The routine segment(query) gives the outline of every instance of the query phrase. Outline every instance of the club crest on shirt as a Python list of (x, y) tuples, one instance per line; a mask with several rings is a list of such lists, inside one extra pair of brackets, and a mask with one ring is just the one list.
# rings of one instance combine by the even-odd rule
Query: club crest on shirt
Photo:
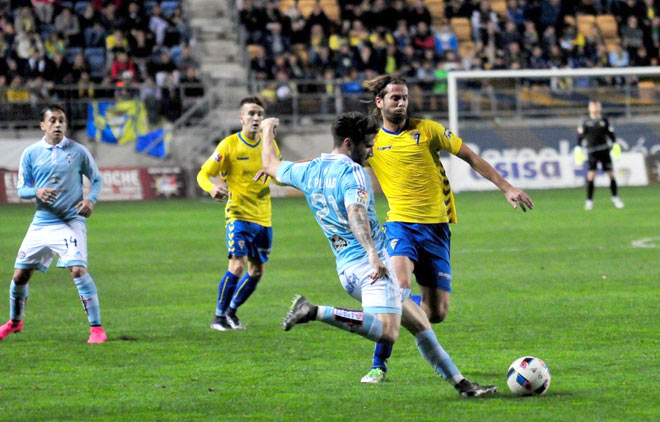
[(368, 204), (369, 196), (367, 192), (363, 190), (357, 190), (356, 195), (356, 199), (357, 203), (361, 204), (366, 206)]
[(392, 250), (395, 250), (395, 248), (398, 242), (398, 239), (394, 239), (390, 241), (390, 246)]
[(211, 157), (212, 160), (217, 162), (219, 163), (222, 159), (223, 158), (221, 154), (219, 152), (215, 152)]
[(337, 235), (333, 235), (331, 239), (331, 243), (334, 250), (338, 253), (340, 252), (348, 246), (348, 242), (343, 238)]
[(420, 141), (420, 136), (421, 136), (419, 131), (415, 131), (411, 133), (411, 135), (413, 139), (416, 143), (418, 146)]
[(68, 154), (66, 158), (66, 159), (68, 163), (68, 164), (72, 164), (73, 158), (72, 154)]

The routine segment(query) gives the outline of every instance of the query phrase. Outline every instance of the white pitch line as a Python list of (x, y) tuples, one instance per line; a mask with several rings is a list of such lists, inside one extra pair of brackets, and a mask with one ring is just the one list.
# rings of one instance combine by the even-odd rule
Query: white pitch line
[(636, 240), (635, 240), (631, 243), (632, 247), (637, 248), (643, 248), (647, 249), (656, 248), (660, 249), (660, 237), (647, 237), (649, 238), (644, 238)]

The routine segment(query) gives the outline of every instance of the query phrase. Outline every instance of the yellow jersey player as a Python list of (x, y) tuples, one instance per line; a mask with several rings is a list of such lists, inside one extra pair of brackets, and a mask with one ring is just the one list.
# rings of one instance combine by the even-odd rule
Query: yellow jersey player
[[(475, 153), (448, 129), (431, 120), (410, 118), (408, 114), (408, 88), (404, 78), (385, 74), (366, 82), (365, 86), (374, 96), (374, 105), (384, 124), (375, 137), (373, 156), (368, 163), (373, 170), (388, 200), (389, 210), (385, 227), (388, 243), (388, 251), (394, 271), (404, 294), (410, 295), (412, 274), (414, 274), (421, 291), (421, 306), (433, 324), (444, 320), (448, 312), (452, 277), (450, 262), (450, 234), (449, 223), (456, 223), (456, 208), (448, 177), (439, 157), (440, 151), (446, 151), (461, 158), (480, 174), (501, 189), (514, 208), (519, 206), (524, 211), (533, 207), (533, 202), (525, 192), (509, 184), (494, 168)], [(391, 353), (391, 345), (377, 344), (372, 368), (361, 382), (379, 382), (385, 380), (386, 362)]]
[[(252, 179), (262, 169), (261, 150), (261, 124), (264, 118), (264, 107), (261, 101), (255, 97), (241, 99), (239, 119), (242, 125), (241, 131), (227, 137), (220, 142), (212, 155), (205, 162), (197, 176), (198, 185), (214, 199), (220, 201), (227, 199), (225, 210), (226, 240), (229, 261), (228, 269), (220, 281), (215, 317), (210, 328), (221, 331), (245, 328), (236, 315), (236, 311), (253, 293), (264, 272), (265, 264), (268, 260), (272, 242), (271, 211), (270, 189), (267, 182), (263, 184)], [(219, 177), (216, 185), (209, 179)], [(240, 279), (246, 267), (248, 272)]]

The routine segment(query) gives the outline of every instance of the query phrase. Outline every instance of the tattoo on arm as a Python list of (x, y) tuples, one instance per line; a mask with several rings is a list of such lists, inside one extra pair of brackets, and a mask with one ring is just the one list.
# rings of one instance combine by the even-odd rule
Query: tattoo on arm
[(358, 241), (366, 250), (369, 250), (375, 248), (372, 236), (371, 235), (370, 224), (365, 206), (354, 204), (348, 207), (348, 219), (351, 230)]

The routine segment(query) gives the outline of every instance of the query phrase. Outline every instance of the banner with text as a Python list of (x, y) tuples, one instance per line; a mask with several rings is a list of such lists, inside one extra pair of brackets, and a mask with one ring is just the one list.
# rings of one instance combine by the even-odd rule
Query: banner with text
[[(99, 201), (112, 201), (135, 200), (184, 197), (186, 192), (184, 174), (181, 168), (177, 167), (111, 167), (100, 169), (103, 180), (103, 187), (99, 197)], [(18, 172), (14, 170), (0, 170), (0, 203), (19, 203), (31, 201), (21, 200), (18, 196), (17, 188)], [(85, 196), (89, 193), (90, 184), (87, 179), (83, 178)]]

